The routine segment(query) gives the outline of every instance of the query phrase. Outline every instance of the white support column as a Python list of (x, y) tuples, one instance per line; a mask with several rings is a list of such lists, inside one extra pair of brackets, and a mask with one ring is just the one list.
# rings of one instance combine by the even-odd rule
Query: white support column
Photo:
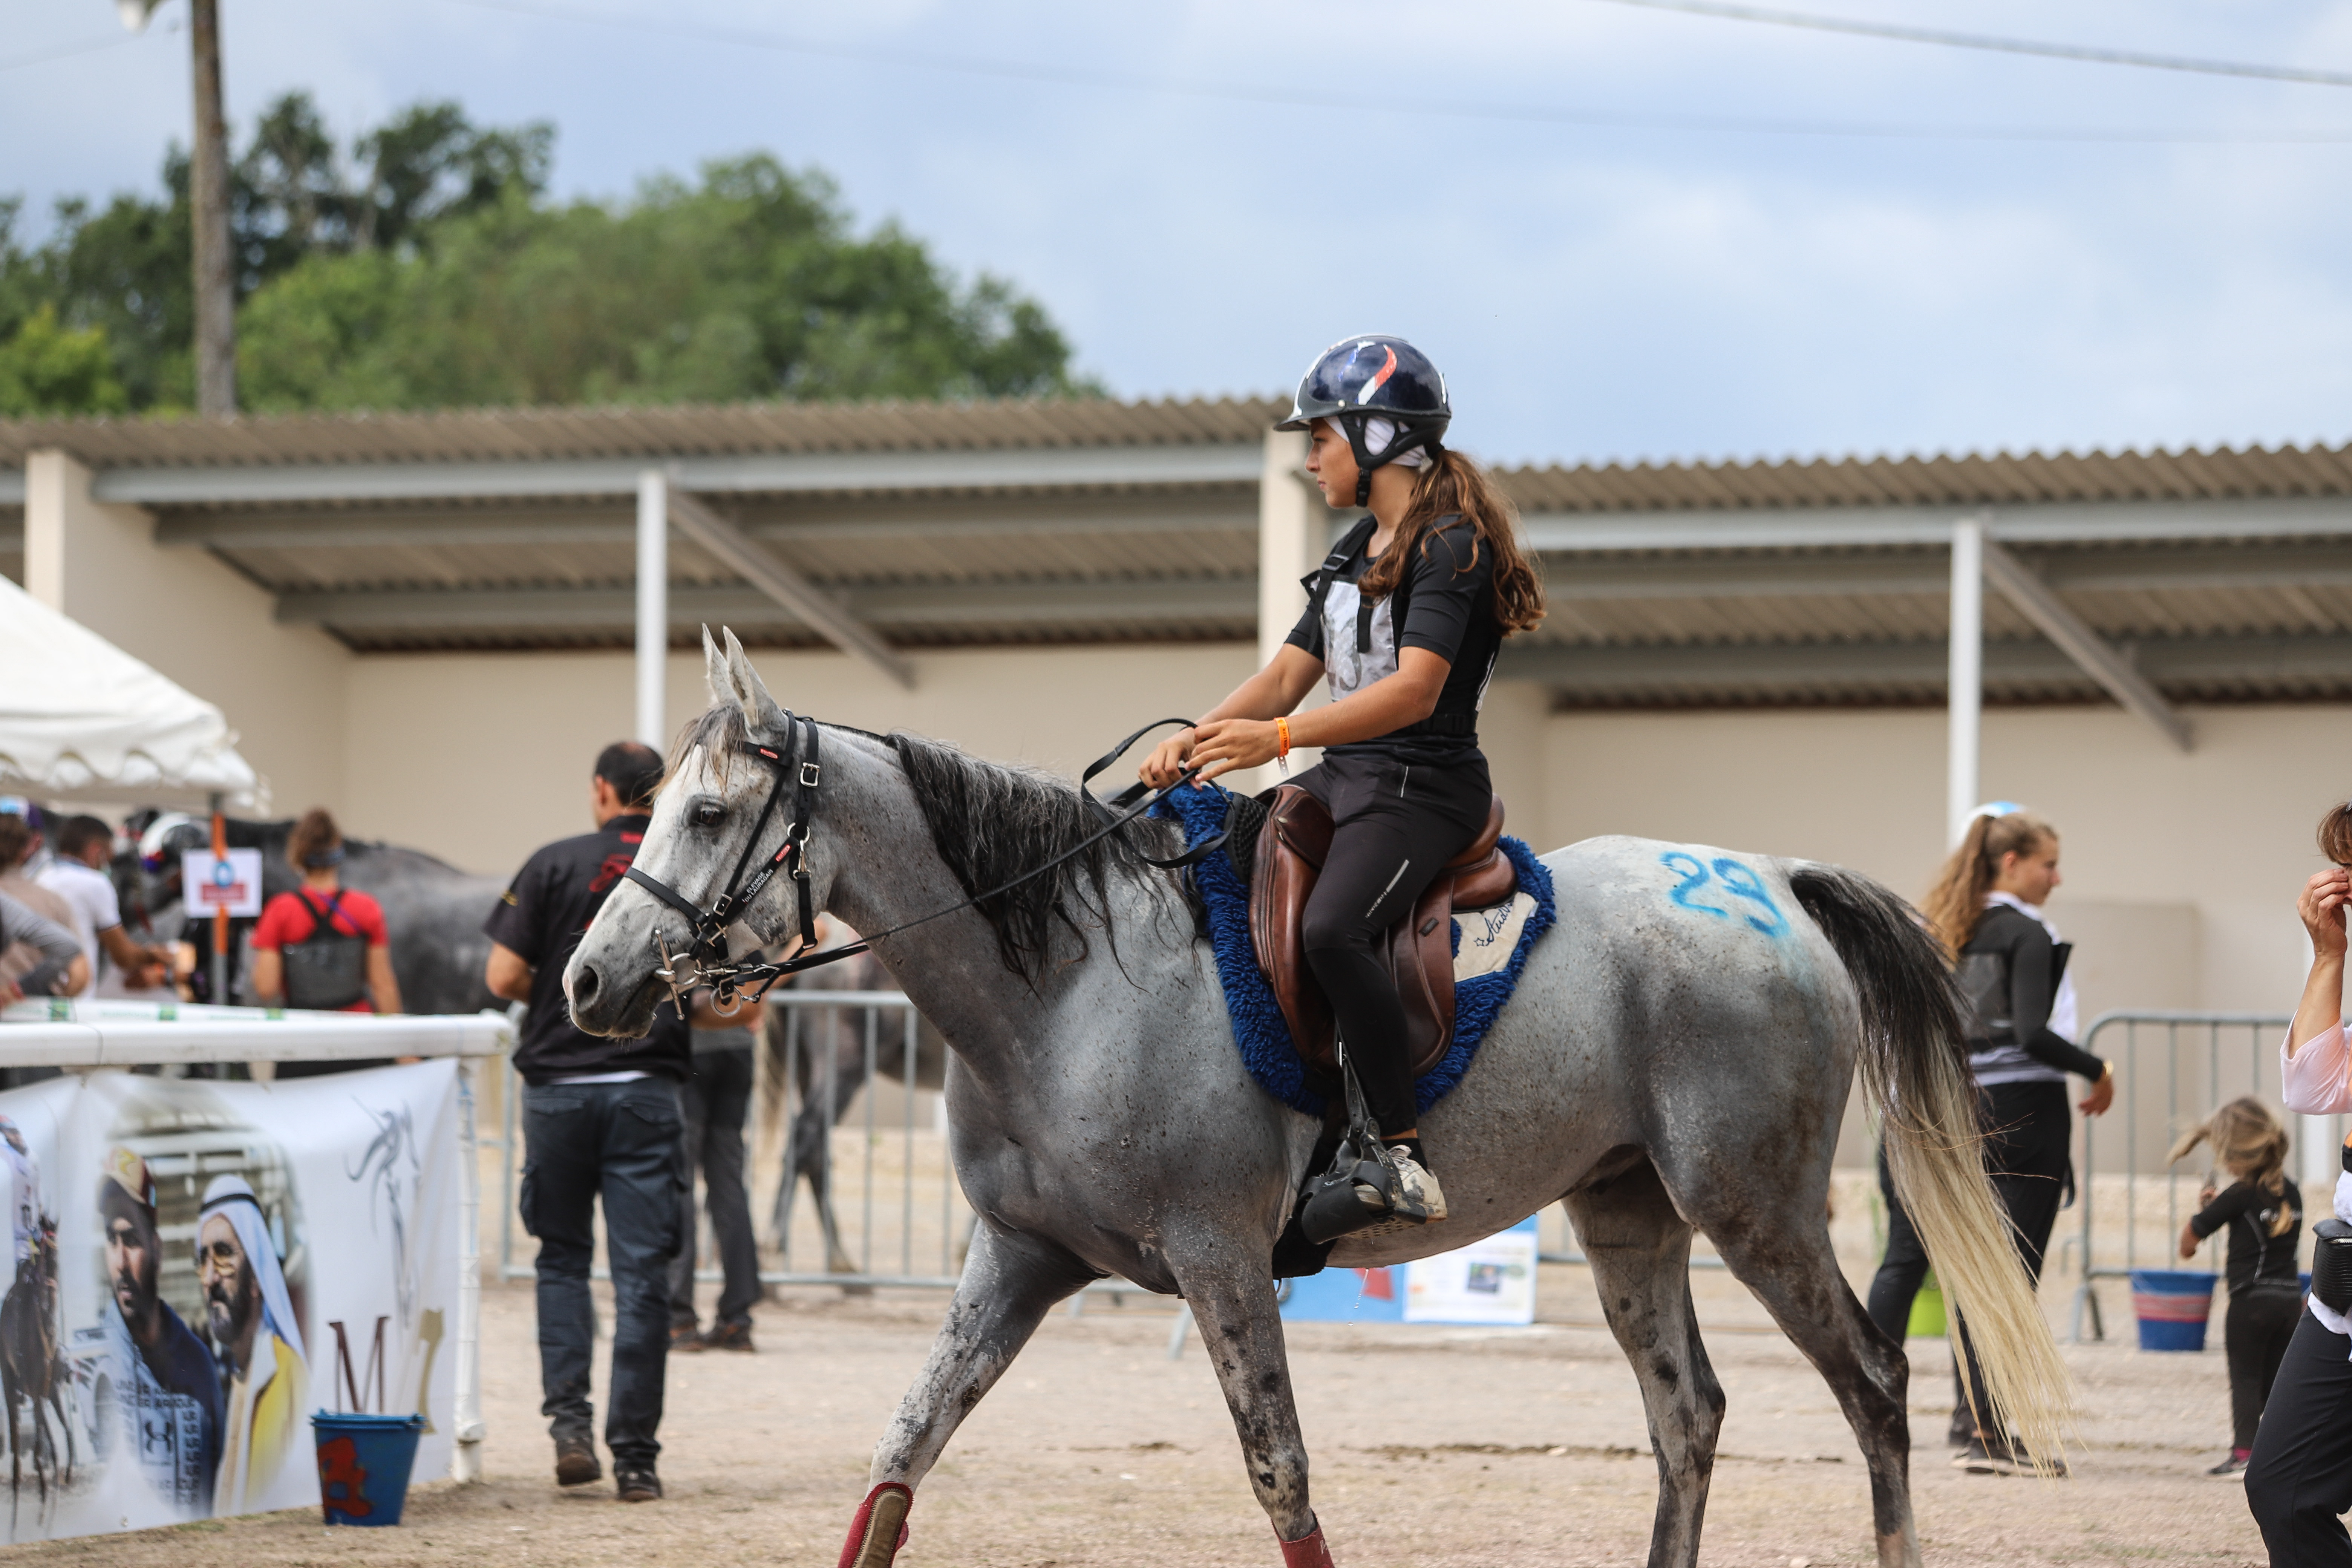
[(667, 656), (668, 621), (667, 551), (668, 521), (668, 481), (663, 470), (650, 468), (640, 472), (637, 488), (635, 671), (636, 739), (658, 751), (666, 751), (667, 740), (664, 710)]
[(1948, 840), (1956, 845), (1965, 834), (1979, 796), (1982, 677), (1983, 548), (1988, 512), (1955, 522), (1952, 536), (1948, 658)]
[[(1329, 549), (1330, 513), (1303, 475), (1307, 439), (1303, 432), (1269, 431), (1265, 438), (1264, 459), (1259, 483), (1258, 654), (1261, 668), (1277, 654), (1307, 602), (1299, 579), (1320, 564)], [(1284, 773), (1270, 764), (1223, 779), (1227, 785), (1251, 794), (1282, 782)], [(1319, 750), (1296, 751), (1290, 760), (1293, 773), (1318, 760)], [(1320, 688), (1300, 706), (1314, 707), (1325, 700)]]
[(1306, 595), (1297, 580), (1318, 565), (1328, 551), (1328, 513), (1299, 477), (1307, 448), (1304, 433), (1272, 431), (1265, 436), (1259, 494), (1258, 655), (1261, 668), (1275, 657), (1306, 605)]

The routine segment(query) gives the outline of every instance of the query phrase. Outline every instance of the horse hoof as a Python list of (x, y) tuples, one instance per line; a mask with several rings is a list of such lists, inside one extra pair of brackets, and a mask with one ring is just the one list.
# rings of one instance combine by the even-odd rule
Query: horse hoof
[(880, 1483), (870, 1490), (855, 1515), (837, 1568), (888, 1568), (909, 1537), (906, 1521), (911, 1504), (911, 1490), (900, 1483)]
[(1318, 1523), (1309, 1534), (1296, 1541), (1283, 1541), (1277, 1536), (1285, 1568), (1336, 1568)]

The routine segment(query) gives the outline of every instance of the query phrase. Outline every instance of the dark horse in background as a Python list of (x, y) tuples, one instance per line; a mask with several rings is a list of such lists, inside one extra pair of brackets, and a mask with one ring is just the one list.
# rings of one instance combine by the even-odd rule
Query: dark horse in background
[[(341, 875), (344, 886), (371, 894), (383, 906), (391, 940), (392, 961), (405, 1012), (419, 1014), (461, 1014), (504, 1007), (483, 981), (490, 943), (481, 928), (504, 889), (496, 879), (469, 875), (426, 853), (380, 843), (347, 838)], [(166, 851), (156, 872), (145, 872), (135, 855), (119, 856), (113, 870), (127, 927), (136, 940), (169, 942), (178, 940), (182, 922), (180, 850), (209, 846), (209, 827), (195, 818), (166, 833)], [(261, 850), (265, 900), (302, 885), (284, 854), (293, 821), (229, 820), (226, 824), (229, 847)], [(135, 830), (145, 830), (154, 819), (131, 821)]]
[[(782, 1171), (769, 1215), (771, 1234), (778, 1247), (786, 1244), (800, 1185), (806, 1183), (824, 1238), (827, 1273), (855, 1273), (860, 1270), (844, 1246), (832, 1196), (829, 1133), (868, 1083), (867, 1028), (874, 1028), (873, 1076), (919, 1089), (942, 1090), (950, 1053), (937, 1027), (919, 1015), (911, 1083), (900, 1012), (861, 1007), (769, 1007), (759, 1041), (762, 1059), (757, 1112), (763, 1145), (785, 1114), (788, 1091), (793, 1102), (786, 1127)], [(800, 993), (897, 991), (898, 985), (877, 958), (869, 953), (793, 976), (792, 990)], [(842, 933), (827, 942), (855, 942), (855, 934)]]
[[(13, 1536), (27, 1454), (42, 1506), (50, 1504), (52, 1479), (70, 1483), (74, 1458), (73, 1426), (65, 1403), (73, 1378), (61, 1352), (58, 1324), (56, 1221), (45, 1215), (40, 1219), (34, 1256), (20, 1264), (16, 1279), (0, 1300), (0, 1400), (5, 1400), (11, 1465), (11, 1532)], [(53, 1413), (66, 1443), (62, 1468), (48, 1416)]]

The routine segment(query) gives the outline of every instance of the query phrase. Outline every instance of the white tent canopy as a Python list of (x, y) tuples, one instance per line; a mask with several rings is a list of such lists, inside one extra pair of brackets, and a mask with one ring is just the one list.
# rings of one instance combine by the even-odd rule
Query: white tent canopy
[(267, 785), (235, 749), (236, 736), (219, 708), (202, 700), (4, 578), (0, 580), (0, 791), (47, 801), (200, 806), (216, 791), (237, 805), (267, 809)]

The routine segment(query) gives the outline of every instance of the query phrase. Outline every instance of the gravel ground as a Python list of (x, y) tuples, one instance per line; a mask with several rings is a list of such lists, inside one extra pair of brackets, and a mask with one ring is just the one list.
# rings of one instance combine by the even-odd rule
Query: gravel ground
[[(324, 1530), (312, 1514), (293, 1512), (13, 1549), (9, 1561), (151, 1565), (483, 1563), (576, 1568), (832, 1563), (864, 1484), (869, 1448), (926, 1351), (942, 1303), (938, 1296), (800, 1291), (760, 1309), (757, 1355), (707, 1354), (673, 1360), (663, 1461), (668, 1500), (634, 1509), (613, 1501), (609, 1484), (559, 1493), (538, 1415), (530, 1292), (518, 1284), (485, 1290), (488, 1482), (420, 1488), (399, 1531)], [(1644, 1561), (1655, 1486), (1637, 1393), (1578, 1269), (1545, 1268), (1546, 1321), (1527, 1331), (1299, 1324), (1288, 1333), (1321, 1518), (1342, 1564), (1636, 1564)], [(1142, 1302), (1054, 1318), (966, 1426), (919, 1496), (903, 1564), (982, 1568), (1276, 1563), (1276, 1549), (1242, 1473), (1220, 1396), (1197, 1342), (1169, 1362), (1167, 1311)], [(2220, 1354), (2151, 1356), (2115, 1344), (2068, 1349), (2082, 1390), (2084, 1447), (2066, 1483), (1966, 1477), (1945, 1463), (1949, 1382), (1942, 1341), (1914, 1341), (1916, 1502), (1927, 1560), (1935, 1564), (2256, 1563), (2263, 1558), (2237, 1487), (2201, 1477), (2226, 1441), (2226, 1376)], [(1730, 1398), (1702, 1553), (1706, 1563), (1779, 1568), (1871, 1562), (1866, 1476), (1827, 1390), (1737, 1285), (1717, 1273), (1695, 1279), (1711, 1354)]]

